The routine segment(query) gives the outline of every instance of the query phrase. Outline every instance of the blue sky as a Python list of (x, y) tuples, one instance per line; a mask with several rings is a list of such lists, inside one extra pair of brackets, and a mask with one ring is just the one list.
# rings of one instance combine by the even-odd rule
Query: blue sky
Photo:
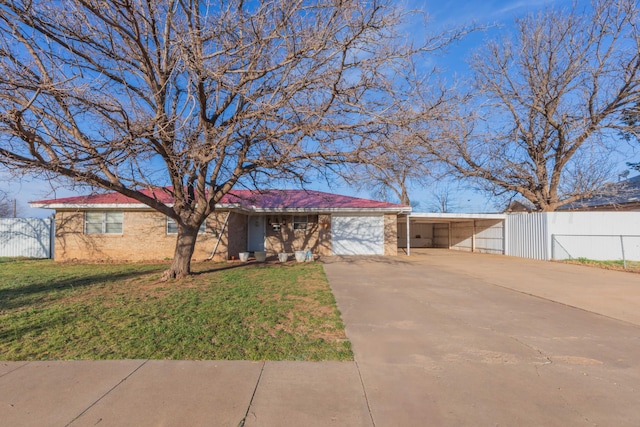
[[(436, 32), (448, 27), (473, 23), (490, 26), (486, 31), (474, 33), (461, 42), (451, 46), (445, 54), (433, 56), (430, 60), (448, 74), (461, 76), (467, 73), (465, 60), (473, 50), (482, 46), (484, 40), (497, 37), (511, 30), (513, 21), (517, 17), (530, 12), (535, 12), (549, 6), (570, 8), (573, 0), (488, 0), (484, 1), (462, 0), (449, 1), (443, 0), (404, 0), (408, 8), (425, 11), (430, 19), (427, 29)], [(79, 194), (62, 187), (54, 182), (26, 177), (19, 179), (0, 174), (0, 189), (8, 193), (9, 197), (17, 199), (21, 216), (49, 216), (53, 211), (30, 209), (27, 201), (49, 198), (62, 197)], [(494, 202), (483, 195), (465, 187), (452, 183), (447, 186), (457, 194), (456, 201), (457, 210), (467, 212), (486, 212), (495, 210)], [(411, 188), (410, 198), (419, 204), (417, 210), (427, 210), (431, 199), (432, 188)], [(324, 181), (310, 186), (318, 190), (335, 192), (362, 197), (371, 197), (366, 191), (360, 191), (341, 185), (335, 185), (330, 189)], [(406, 29), (407, 33), (417, 38), (424, 31), (420, 16), (416, 15), (416, 23), (409, 22)], [(640, 161), (640, 146), (635, 152), (631, 151), (620, 158), (620, 173), (626, 168), (625, 161)], [(577, 4), (588, 6), (588, 1), (581, 0)]]

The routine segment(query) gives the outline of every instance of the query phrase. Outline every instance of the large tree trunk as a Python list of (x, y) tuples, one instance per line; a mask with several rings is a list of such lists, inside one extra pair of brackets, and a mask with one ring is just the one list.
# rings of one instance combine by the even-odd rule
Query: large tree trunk
[(199, 227), (195, 227), (195, 228), (178, 225), (178, 235), (172, 263), (169, 269), (164, 272), (162, 276), (162, 280), (167, 280), (185, 277), (190, 275), (190, 265), (197, 238)]

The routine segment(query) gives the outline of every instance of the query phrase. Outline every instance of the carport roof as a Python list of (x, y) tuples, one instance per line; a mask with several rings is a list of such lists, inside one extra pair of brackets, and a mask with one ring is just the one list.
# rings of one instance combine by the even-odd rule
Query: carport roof
[(408, 214), (409, 219), (413, 222), (447, 223), (452, 222), (465, 222), (474, 220), (485, 219), (502, 220), (506, 219), (507, 215), (499, 213), (430, 213), (418, 212)]

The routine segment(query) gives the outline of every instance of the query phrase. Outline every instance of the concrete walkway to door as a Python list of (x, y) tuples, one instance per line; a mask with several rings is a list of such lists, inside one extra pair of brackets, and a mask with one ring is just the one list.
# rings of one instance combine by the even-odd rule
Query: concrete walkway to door
[(351, 341), (373, 421), (376, 426), (432, 425), (437, 426), (596, 426), (640, 426), (640, 286), (640, 275), (576, 266), (506, 257), (431, 250), (425, 254), (409, 257), (338, 258), (325, 261), (325, 269), (339, 306)]

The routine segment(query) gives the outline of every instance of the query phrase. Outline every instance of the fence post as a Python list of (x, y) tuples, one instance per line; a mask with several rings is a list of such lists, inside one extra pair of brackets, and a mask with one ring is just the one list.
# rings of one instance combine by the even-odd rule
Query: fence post
[(620, 235), (620, 240), (622, 253), (623, 263), (623, 268), (626, 269), (626, 261), (624, 248), (623, 235)]
[(551, 237), (551, 260), (555, 260), (555, 234), (552, 234)]

